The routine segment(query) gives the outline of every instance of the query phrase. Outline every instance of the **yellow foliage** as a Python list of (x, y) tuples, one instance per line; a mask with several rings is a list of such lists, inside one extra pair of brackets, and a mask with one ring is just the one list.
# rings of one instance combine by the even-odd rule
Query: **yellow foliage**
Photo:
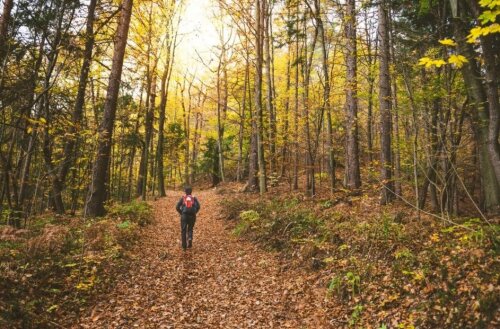
[(467, 37), (467, 42), (470, 43), (474, 43), (479, 37), (484, 36), (495, 33), (500, 33), (500, 24), (496, 23), (495, 23), (488, 26), (480, 26), (470, 29), (470, 33)]
[(448, 63), (453, 65), (458, 68), (460, 68), (464, 65), (463, 64), (468, 62), (468, 61), (464, 56), (460, 55), (456, 55), (452, 54), (448, 59)]
[(447, 38), (445, 39), (439, 40), (439, 43), (446, 46), (457, 46), (456, 42), (454, 40)]
[(433, 63), (436, 67), (440, 68), (441, 66), (446, 65), (446, 62), (442, 59), (436, 59), (438, 60), (434, 60)]
[(442, 59), (432, 59), (428, 57), (424, 57), (419, 59), (418, 65), (423, 66), (425, 66), (425, 68), (430, 68), (434, 67), (434, 66), (439, 68), (444, 65), (446, 65), (446, 62)]
[(436, 233), (435, 233), (431, 235), (430, 240), (433, 242), (439, 242), (440, 240), (439, 235)]
[(480, 0), (479, 4), (483, 7), (492, 9), (496, 7), (500, 7), (500, 0)]

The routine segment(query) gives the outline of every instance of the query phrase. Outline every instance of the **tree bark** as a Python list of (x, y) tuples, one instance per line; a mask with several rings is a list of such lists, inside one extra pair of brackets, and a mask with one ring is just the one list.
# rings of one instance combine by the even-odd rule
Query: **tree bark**
[(381, 148), (381, 180), (383, 186), (381, 192), (381, 204), (386, 204), (391, 202), (394, 198), (394, 184), (392, 176), (391, 137), (391, 90), (389, 64), (390, 58), (390, 51), (388, 27), (388, 13), (386, 1), (381, 1), (378, 6), (379, 28), (378, 34), (380, 43), (380, 61), (379, 84), (379, 100), (380, 122)]
[[(168, 91), (170, 72), (170, 65), (168, 64), (167, 65), (162, 75), (161, 82), (161, 97), (159, 111), (159, 119), (158, 140), (156, 152), (157, 169), (158, 183), (158, 191), (161, 197), (165, 197), (166, 195), (164, 173), (164, 164), (163, 160), (164, 150), (164, 129), (166, 112), (166, 108), (168, 97)], [(166, 62), (170, 63), (170, 59)]]
[[(495, 173), (497, 182), (500, 182), (500, 146), (499, 142), (500, 124), (500, 111), (499, 98), (498, 70), (499, 66), (498, 59), (498, 34), (492, 34), (480, 37), (482, 53), (482, 58), (484, 62), (484, 72), (485, 90), (488, 107), (488, 137), (487, 144), (491, 165)], [(468, 3), (476, 19), (482, 13), (477, 0), (467, 0)]]
[(133, 0), (123, 0), (120, 19), (116, 35), (111, 73), (109, 79), (106, 98), (104, 106), (104, 113), (103, 118), (98, 130), (98, 142), (97, 155), (93, 165), (92, 180), (89, 190), (89, 199), (86, 205), (86, 212), (90, 217), (103, 216), (106, 212), (104, 206), (106, 199), (106, 190), (108, 171), (112, 142), (112, 136), (117, 107), (117, 103), (125, 53), (132, 10)]
[(11, 13), (13, 8), (14, 2), (13, 0), (5, 0), (2, 15), (0, 18), (0, 65), (3, 66), (3, 62), (5, 55), (7, 47), (8, 49), (6, 42), (8, 38), (8, 30), (10, 23), (11, 17)]
[(142, 184), (141, 191), (141, 196), (142, 200), (146, 200), (147, 197), (148, 167), (150, 155), (150, 148), (152, 144), (153, 133), (154, 115), (156, 96), (156, 78), (157, 80), (155, 69), (150, 73), (154, 76), (151, 77), (151, 89), (149, 93), (149, 99), (147, 111), (145, 121), (145, 140), (141, 162), (144, 166), (141, 168), (143, 169), (140, 182)]
[(255, 110), (257, 125), (257, 146), (258, 166), (259, 190), (261, 194), (265, 193), (267, 188), (266, 183), (266, 165), (264, 152), (263, 129), (264, 131), (263, 118), (262, 93), (262, 84), (263, 76), (262, 78), (263, 64), (263, 37), (264, 17), (265, 19), (264, 11), (266, 0), (256, 0), (256, 12), (255, 17), (257, 26), (256, 27), (256, 53), (255, 76)]
[[(295, 42), (295, 64), (294, 95), (295, 99), (294, 110), (294, 147), (293, 170), (293, 189), (296, 190), (298, 189), (298, 182), (299, 160), (300, 153), (299, 142), (299, 133), (298, 131), (299, 121), (299, 64), (300, 66), (299, 59), (300, 55), (299, 50), (299, 34), (297, 31), (295, 34), (296, 39)], [(296, 13), (295, 27), (298, 32), (299, 26), (300, 3), (301, 2), (297, 1), (296, 9)]]
[(358, 189), (361, 185), (359, 157), (358, 121), (357, 75), (356, 16), (355, 0), (348, 0), (346, 4), (345, 23), (346, 49), (345, 58), (346, 56), (346, 102), (345, 106), (346, 118), (346, 186), (351, 189)]
[(465, 43), (466, 31), (464, 30), (465, 24), (461, 19), (455, 19), (453, 23), (454, 27), (454, 31), (460, 53), (467, 58), (468, 63), (462, 66), (461, 71), (473, 109), (474, 133), (478, 149), (478, 155), (481, 180), (481, 204), (484, 209), (491, 212), (496, 212), (500, 204), (500, 183), (497, 179), (493, 163), (489, 146), (490, 134), (490, 128), (489, 124), (490, 117), (488, 109), (487, 98), (486, 94), (476, 59), (477, 55), (472, 48), (470, 44)]
[(330, 93), (331, 89), (329, 71), (328, 62), (329, 64), (327, 44), (323, 22), (321, 17), (320, 2), (319, 0), (315, 0), (315, 5), (316, 11), (315, 16), (322, 46), (322, 65), (324, 81), (323, 98), (323, 111), (326, 111), (327, 117), (327, 136), (328, 156), (328, 160), (330, 180), (330, 189), (332, 193), (336, 183), (335, 170), (335, 162), (332, 123), (331, 112)]
[(93, 26), (95, 18), (95, 11), (98, 0), (91, 0), (88, 7), (88, 13), (86, 25), (85, 44), (83, 63), (81, 68), (77, 95), (72, 115), (72, 123), (68, 129), (68, 134), (69, 136), (64, 147), (64, 159), (58, 173), (61, 184), (65, 184), (67, 175), (70, 169), (74, 165), (75, 159), (75, 152), (74, 152), (77, 142), (84, 110), (86, 88), (91, 64), (95, 37), (94, 36), (94, 30)]
[(269, 171), (271, 175), (275, 175), (276, 173), (276, 116), (274, 104), (275, 94), (275, 90), (273, 80), (273, 64), (272, 49), (273, 45), (272, 26), (272, 8), (268, 0), (262, 7), (266, 10), (263, 14), (265, 23), (264, 24), (264, 44), (265, 53), (267, 94), (266, 101), (267, 110), (269, 114)]

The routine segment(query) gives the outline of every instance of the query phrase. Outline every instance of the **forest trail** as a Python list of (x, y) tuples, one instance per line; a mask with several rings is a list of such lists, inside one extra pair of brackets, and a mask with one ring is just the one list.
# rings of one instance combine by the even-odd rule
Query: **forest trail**
[(133, 263), (128, 272), (121, 274), (113, 291), (99, 300), (75, 326), (75, 328), (281, 328), (329, 328), (327, 316), (320, 307), (325, 296), (325, 287), (314, 288), (304, 284), (304, 274), (300, 275), (292, 270), (283, 271), (276, 254), (264, 251), (251, 243), (236, 239), (225, 227), (224, 221), (220, 219), (219, 196), (213, 191), (203, 191), (195, 194), (199, 198), (202, 207), (195, 227), (193, 249), (183, 252), (180, 246), (180, 228), (178, 216), (174, 208), (180, 193), (169, 191), (166, 197), (154, 203), (155, 222), (147, 228), (133, 253)]

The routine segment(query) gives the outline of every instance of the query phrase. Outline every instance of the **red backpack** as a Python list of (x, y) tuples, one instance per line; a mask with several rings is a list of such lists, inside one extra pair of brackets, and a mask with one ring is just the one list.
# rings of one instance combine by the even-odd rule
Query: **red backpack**
[(195, 203), (195, 199), (194, 196), (190, 195), (184, 195), (183, 198), (183, 214), (193, 215), (196, 214), (196, 209), (194, 203)]

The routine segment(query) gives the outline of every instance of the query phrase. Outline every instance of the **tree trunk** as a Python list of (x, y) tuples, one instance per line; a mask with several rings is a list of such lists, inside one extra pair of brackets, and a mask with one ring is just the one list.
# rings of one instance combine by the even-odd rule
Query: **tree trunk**
[(257, 125), (257, 144), (258, 166), (259, 186), (259, 190), (261, 194), (265, 193), (267, 188), (266, 185), (266, 166), (264, 152), (263, 130), (264, 130), (263, 119), (262, 90), (263, 52), (263, 35), (264, 17), (265, 19), (264, 11), (266, 0), (256, 0), (256, 15), (255, 17), (257, 26), (256, 29), (256, 53), (255, 76), (255, 110)]
[(380, 62), (379, 85), (379, 100), (380, 122), (381, 148), (381, 180), (383, 186), (381, 192), (381, 204), (386, 204), (391, 202), (394, 198), (394, 183), (392, 177), (391, 137), (391, 90), (389, 64), (390, 58), (390, 50), (388, 28), (387, 5), (387, 1), (381, 1), (378, 6), (379, 28), (378, 35), (380, 43)]
[(40, 105), (40, 111), (44, 110), (45, 120), (43, 146), (42, 148), (44, 161), (47, 169), (47, 175), (49, 176), (51, 183), (51, 202), (56, 213), (60, 214), (64, 214), (64, 205), (62, 197), (62, 184), (57, 174), (56, 168), (52, 160), (51, 139), (49, 125), (51, 124), (50, 101), (50, 95), (48, 91), (51, 87), (51, 79), (58, 60), (60, 47), (63, 33), (63, 20), (66, 13), (66, 6), (64, 3), (59, 10), (58, 15), (58, 22), (53, 42), (51, 45), (51, 50), (48, 55), (48, 67), (45, 76), (43, 87), (45, 91), (41, 98)]
[[(291, 46), (292, 46), (290, 37), (289, 36), (287, 42), (288, 48), (287, 59), (286, 84), (286, 88), (285, 92), (286, 96), (284, 110), (284, 125), (282, 134), (283, 138), (283, 145), (281, 153), (281, 159), (282, 163), (281, 166), (281, 171), (280, 176), (283, 177), (285, 173), (286, 164), (288, 149), (289, 120), (290, 102), (291, 73), (291, 63), (290, 59), (291, 55)], [(290, 17), (290, 11), (288, 8), (288, 17)]]
[(346, 187), (353, 189), (358, 189), (361, 185), (359, 155), (358, 126), (357, 115), (358, 110), (357, 87), (357, 58), (356, 35), (356, 15), (355, 0), (348, 0), (346, 4), (345, 25), (346, 47), (346, 66), (347, 70), (346, 75), (346, 103), (345, 105), (346, 119)]
[[(298, 189), (298, 172), (300, 151), (299, 144), (299, 135), (298, 131), (299, 121), (299, 55), (300, 57), (299, 48), (299, 33), (296, 33), (295, 48), (295, 77), (294, 94), (295, 98), (294, 111), (294, 148), (293, 171), (293, 189), (296, 190)], [(296, 10), (296, 16), (295, 27), (298, 32), (299, 25), (300, 3), (301, 2), (297, 1)]]
[(333, 137), (331, 112), (330, 95), (331, 90), (328, 63), (329, 63), (327, 45), (323, 22), (321, 17), (320, 4), (320, 0), (315, 0), (316, 12), (315, 16), (322, 46), (322, 64), (324, 80), (323, 101), (323, 111), (326, 111), (327, 117), (327, 136), (328, 156), (328, 160), (330, 180), (330, 189), (332, 193), (336, 183), (335, 170), (335, 163)]
[[(165, 122), (166, 108), (168, 97), (168, 91), (170, 72), (170, 65), (167, 65), (162, 75), (161, 82), (161, 96), (159, 112), (159, 118), (158, 139), (156, 153), (157, 171), (158, 187), (158, 191), (161, 198), (166, 196), (164, 173), (164, 164), (163, 160), (164, 150), (164, 126)], [(170, 63), (170, 60), (167, 61)]]
[(104, 106), (104, 113), (103, 118), (98, 130), (98, 142), (97, 155), (93, 165), (92, 181), (89, 190), (89, 199), (86, 205), (86, 212), (90, 217), (103, 216), (105, 212), (104, 204), (106, 200), (106, 179), (108, 175), (108, 168), (110, 157), (112, 141), (112, 136), (117, 106), (117, 102), (121, 79), (123, 64), (129, 29), (133, 0), (123, 0), (120, 19), (116, 35), (112, 66), (108, 84), (106, 100)]
[(150, 148), (152, 144), (153, 131), (154, 117), (155, 104), (156, 96), (156, 78), (157, 80), (155, 69), (150, 73), (154, 76), (151, 77), (151, 90), (149, 94), (150, 99), (149, 99), (147, 112), (145, 120), (145, 142), (142, 156), (141, 161), (144, 165), (142, 173), (142, 181), (141, 196), (142, 200), (146, 200), (148, 187), (147, 185), (148, 179), (148, 167), (150, 155)]
[(243, 151), (244, 137), (245, 127), (247, 100), (247, 89), (249, 86), (249, 56), (247, 51), (245, 65), (245, 72), (243, 89), (242, 102), (240, 113), (240, 120), (238, 136), (238, 155), (237, 172), (236, 179), (239, 183), (243, 177), (242, 171), (243, 173)]
[(269, 159), (269, 171), (271, 175), (276, 175), (276, 117), (274, 104), (275, 92), (273, 81), (273, 64), (272, 49), (273, 45), (272, 27), (272, 8), (270, 2), (266, 0), (263, 6), (265, 12), (263, 13), (264, 17), (264, 30), (265, 38), (264, 36), (265, 53), (267, 94), (266, 101), (267, 108), (269, 115), (269, 152), (270, 150)]
[(86, 88), (92, 57), (94, 42), (94, 31), (93, 26), (95, 18), (95, 11), (97, 3), (97, 0), (91, 0), (88, 7), (88, 13), (86, 27), (86, 38), (83, 61), (80, 74), (77, 96), (75, 102), (72, 115), (72, 123), (68, 128), (69, 136), (64, 147), (64, 159), (58, 173), (59, 179), (63, 185), (65, 184), (67, 175), (70, 169), (74, 165), (75, 159), (75, 151), (74, 153), (78, 138), (84, 110)]
[(3, 66), (3, 62), (8, 46), (6, 42), (8, 38), (8, 30), (11, 18), (11, 13), (13, 8), (14, 2), (13, 0), (5, 0), (2, 15), (0, 18), (0, 66)]
[[(484, 64), (485, 78), (484, 76), (486, 97), (488, 104), (488, 137), (487, 144), (491, 165), (495, 173), (497, 182), (500, 182), (500, 146), (499, 142), (500, 124), (500, 114), (499, 95), (498, 90), (499, 86), (498, 81), (498, 70), (499, 66), (498, 59), (498, 34), (491, 34), (480, 37), (481, 46)], [(481, 15), (481, 10), (476, 0), (467, 0), (468, 3), (473, 13), (476, 18)]]
[(473, 114), (475, 139), (478, 146), (478, 155), (481, 179), (482, 195), (484, 199), (481, 203), (484, 209), (493, 212), (497, 210), (500, 205), (500, 184), (498, 180), (494, 169), (495, 165), (492, 161), (490, 146), (490, 116), (487, 105), (487, 97), (481, 79), (475, 53), (471, 46), (464, 42), (466, 34), (464, 30), (465, 25), (462, 20), (458, 19), (454, 21), (454, 31), (458, 45), (459, 51), (468, 59), (469, 63), (462, 66), (461, 71), (468, 94), (471, 100), (471, 105), (474, 109)]

